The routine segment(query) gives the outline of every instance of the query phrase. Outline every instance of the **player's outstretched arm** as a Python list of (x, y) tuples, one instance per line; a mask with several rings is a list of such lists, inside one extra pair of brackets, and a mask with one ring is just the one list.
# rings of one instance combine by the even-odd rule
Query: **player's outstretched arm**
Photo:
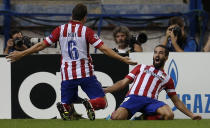
[(8, 61), (14, 62), (18, 60), (27, 55), (29, 55), (36, 52), (40, 51), (46, 48), (47, 46), (48, 45), (43, 42), (40, 42), (36, 44), (28, 49), (27, 49), (23, 51), (16, 51), (12, 52), (7, 56), (5, 57), (8, 59), (10, 60)]
[(180, 99), (179, 99), (177, 95), (172, 95), (174, 96), (170, 96), (171, 99), (175, 106), (182, 112), (186, 115), (190, 117), (191, 119), (196, 120), (200, 120), (203, 118), (199, 115), (193, 114), (190, 110), (189, 111)]
[(123, 57), (118, 54), (115, 52), (110, 48), (103, 44), (99, 49), (99, 50), (108, 56), (112, 57), (113, 58), (117, 59), (130, 65), (135, 65), (138, 63), (133, 61), (128, 57)]
[(107, 88), (104, 88), (104, 92), (107, 93), (111, 93), (122, 89), (129, 85), (131, 82), (132, 81), (127, 78), (125, 78), (123, 79), (118, 81), (114, 84), (111, 86)]

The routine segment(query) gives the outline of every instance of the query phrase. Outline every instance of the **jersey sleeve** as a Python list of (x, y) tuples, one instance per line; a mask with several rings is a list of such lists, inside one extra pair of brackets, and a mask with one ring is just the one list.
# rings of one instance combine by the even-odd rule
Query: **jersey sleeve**
[(137, 65), (129, 74), (124, 77), (130, 79), (128, 80), (134, 81), (135, 78), (140, 71), (140, 69), (141, 65)]
[(44, 41), (44, 43), (48, 45), (49, 46), (53, 43), (57, 42), (59, 40), (60, 34), (60, 26), (58, 27), (56, 27), (52, 32), (50, 35), (51, 36), (46, 37)]
[(168, 95), (169, 96), (176, 95), (176, 93), (174, 83), (172, 78), (170, 78), (168, 82), (166, 84), (166, 89), (165, 87), (166, 92)]
[(99, 35), (95, 34), (95, 32), (91, 29), (87, 27), (86, 34), (85, 34), (87, 42), (94, 46), (95, 48), (99, 48), (105, 43), (97, 36)]

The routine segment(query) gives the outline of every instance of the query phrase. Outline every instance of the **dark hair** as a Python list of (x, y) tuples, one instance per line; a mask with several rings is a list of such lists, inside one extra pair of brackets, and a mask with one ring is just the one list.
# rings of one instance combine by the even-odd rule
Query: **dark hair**
[(11, 39), (13, 35), (19, 33), (23, 33), (21, 31), (17, 29), (12, 29), (14, 30), (11, 30), (9, 34), (9, 35)]
[(79, 3), (81, 4), (77, 4), (73, 9), (72, 12), (72, 20), (77, 20), (81, 21), (87, 14), (87, 6), (83, 4)]
[(130, 37), (130, 33), (128, 28), (125, 26), (120, 26), (116, 27), (113, 31), (113, 36), (116, 43), (116, 37), (117, 33), (122, 33), (126, 35), (126, 38), (129, 38)]
[(182, 28), (182, 27), (186, 26), (184, 24), (184, 20), (180, 17), (174, 16), (176, 17), (171, 17), (169, 20), (168, 26), (169, 24), (169, 26), (172, 25), (177, 24), (178, 26)]
[(161, 45), (158, 45), (154, 48), (161, 47), (165, 49), (165, 54), (168, 58), (169, 54), (169, 50), (165, 45), (159, 44)]

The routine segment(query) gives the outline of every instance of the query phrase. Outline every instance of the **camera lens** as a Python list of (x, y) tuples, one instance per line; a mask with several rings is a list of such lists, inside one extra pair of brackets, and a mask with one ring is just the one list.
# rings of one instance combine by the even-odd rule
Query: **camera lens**
[(142, 44), (146, 42), (147, 40), (148, 39), (146, 34), (144, 33), (139, 33), (138, 38), (137, 36), (137, 41)]
[(16, 38), (12, 41), (14, 42), (14, 46), (21, 47), (23, 44), (23, 42), (21, 38)]
[(181, 34), (181, 30), (180, 27), (176, 26), (173, 28), (173, 32), (175, 36), (179, 36), (180, 38)]

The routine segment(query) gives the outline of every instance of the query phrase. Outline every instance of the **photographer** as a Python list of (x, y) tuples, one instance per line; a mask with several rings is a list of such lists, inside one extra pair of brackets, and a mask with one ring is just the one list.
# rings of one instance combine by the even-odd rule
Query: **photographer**
[(10, 38), (7, 42), (7, 45), (4, 51), (4, 54), (9, 54), (11, 52), (16, 51), (14, 50), (18, 51), (22, 51), (30, 47), (30, 44), (25, 42), (24, 43), (24, 38), (25, 38), (20, 30), (12, 30), (10, 33)]
[(113, 36), (115, 41), (117, 45), (117, 48), (114, 48), (114, 52), (115, 51), (119, 53), (123, 53), (136, 52), (142, 52), (143, 50), (140, 43), (133, 38), (132, 37), (130, 34), (129, 29), (127, 27), (123, 26), (118, 26), (120, 27), (116, 27), (113, 31)]
[(197, 45), (196, 40), (192, 37), (187, 37), (184, 30), (184, 22), (182, 18), (180, 17), (173, 17), (169, 19), (169, 27), (168, 27), (166, 32), (166, 36), (162, 44), (168, 47), (170, 51), (175, 52), (193, 52), (197, 51)]

